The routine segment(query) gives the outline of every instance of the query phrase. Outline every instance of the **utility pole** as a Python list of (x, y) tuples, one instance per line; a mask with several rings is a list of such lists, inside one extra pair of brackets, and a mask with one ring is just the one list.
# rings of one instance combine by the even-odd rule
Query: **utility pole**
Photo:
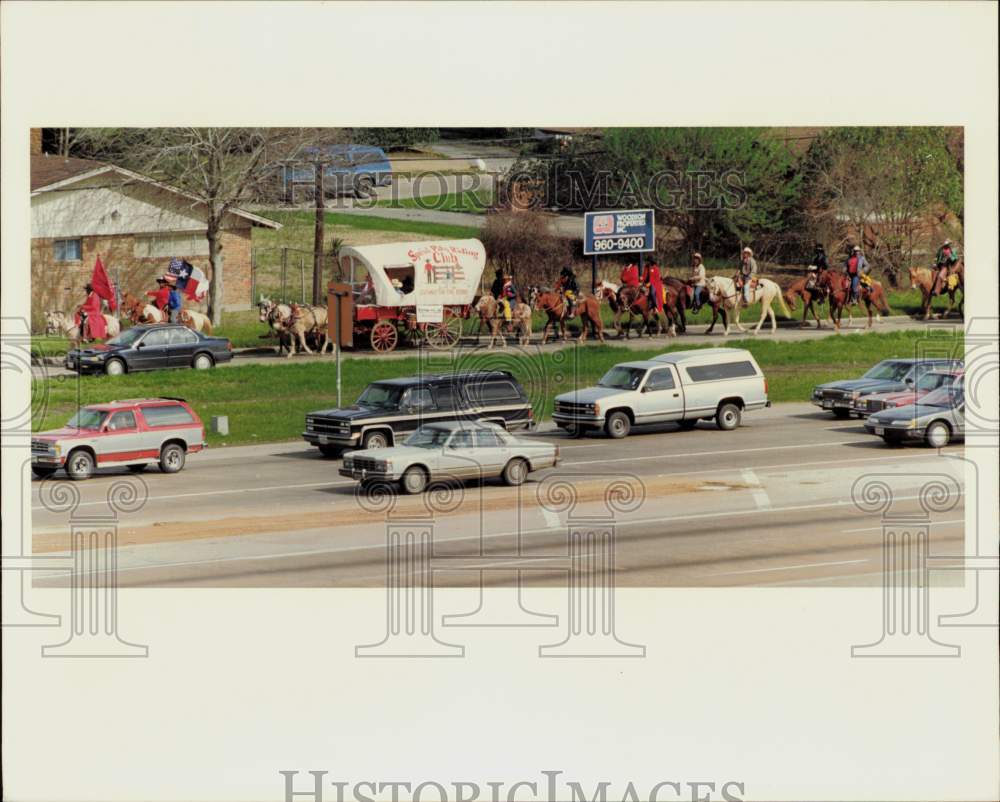
[(323, 159), (317, 159), (314, 164), (315, 178), (314, 182), (315, 204), (314, 247), (314, 259), (312, 289), (312, 304), (320, 305), (324, 295), (323, 286), (323, 256), (325, 224), (324, 171), (325, 165)]

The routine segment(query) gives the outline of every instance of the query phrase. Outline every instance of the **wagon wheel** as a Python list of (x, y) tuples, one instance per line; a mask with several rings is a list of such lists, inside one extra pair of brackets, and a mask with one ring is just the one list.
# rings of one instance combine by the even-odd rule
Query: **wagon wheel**
[(426, 338), (429, 346), (436, 349), (448, 349), (454, 347), (460, 340), (462, 333), (462, 318), (447, 313), (441, 323), (427, 323)]
[(380, 353), (389, 352), (396, 348), (398, 341), (398, 332), (394, 323), (383, 320), (376, 323), (371, 330), (370, 339), (373, 350)]

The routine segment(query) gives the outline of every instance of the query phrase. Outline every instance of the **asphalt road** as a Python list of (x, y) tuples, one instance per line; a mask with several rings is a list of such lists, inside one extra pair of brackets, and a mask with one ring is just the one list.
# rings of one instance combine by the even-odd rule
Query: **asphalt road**
[[(866, 585), (880, 581), (882, 524), (878, 514), (861, 511), (851, 502), (851, 488), (860, 476), (884, 473), (896, 498), (894, 512), (919, 513), (920, 473), (945, 472), (964, 488), (962, 465), (947, 457), (963, 453), (960, 445), (938, 452), (922, 447), (891, 449), (866, 433), (858, 421), (838, 421), (807, 404), (784, 404), (747, 416), (741, 429), (726, 434), (705, 421), (689, 432), (668, 423), (615, 442), (594, 435), (577, 441), (553, 430), (533, 435), (560, 443), (562, 463), (557, 469), (535, 473), (524, 487), (514, 490), (494, 481), (467, 484), (442, 508), (427, 512), (427, 497), (397, 497), (390, 511), (356, 495), (356, 483), (338, 476), (339, 461), (326, 460), (305, 444), (289, 443), (219, 449), (192, 456), (183, 472), (169, 476), (152, 469), (141, 476), (149, 495), (144, 507), (121, 518), (118, 565), (120, 586), (375, 587), (385, 584), (387, 523), (433, 530), (435, 586), (465, 586), (511, 583), (519, 572), (524, 585), (562, 586), (566, 581), (567, 527), (613, 527), (618, 586)], [(33, 550), (55, 556), (69, 554), (68, 514), (48, 511), (38, 496), (42, 482), (32, 482)], [(933, 518), (931, 552), (941, 557), (962, 554), (964, 504), (961, 498), (954, 508)], [(77, 516), (105, 512), (108, 489), (129, 473), (112, 470), (76, 486), (82, 494)], [(603, 500), (612, 484), (635, 491), (636, 500), (610, 512)], [(577, 495), (573, 509), (558, 506), (555, 479), (565, 480)], [(65, 585), (68, 573), (35, 574), (35, 585)], [(582, 554), (588, 560), (599, 560), (599, 547)]]

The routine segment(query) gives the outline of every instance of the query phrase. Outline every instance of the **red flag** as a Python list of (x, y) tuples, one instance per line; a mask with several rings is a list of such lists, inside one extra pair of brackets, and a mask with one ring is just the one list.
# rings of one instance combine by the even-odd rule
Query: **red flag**
[(98, 255), (96, 259), (91, 282), (94, 291), (97, 295), (108, 303), (111, 311), (116, 311), (117, 307), (113, 286)]

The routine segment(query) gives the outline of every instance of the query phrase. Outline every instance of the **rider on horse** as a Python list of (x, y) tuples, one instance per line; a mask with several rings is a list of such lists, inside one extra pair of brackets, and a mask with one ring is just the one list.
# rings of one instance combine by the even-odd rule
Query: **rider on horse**
[(645, 266), (641, 279), (641, 283), (648, 289), (650, 302), (650, 308), (655, 307), (658, 312), (663, 312), (663, 302), (664, 298), (663, 289), (663, 284), (660, 269), (655, 260), (650, 260), (649, 264)]
[(170, 288), (165, 277), (162, 276), (156, 279), (158, 289), (154, 291), (148, 291), (144, 294), (152, 299), (152, 303), (160, 312), (164, 312), (168, 305), (170, 293)]
[(88, 298), (76, 309), (75, 322), (79, 329), (79, 337), (88, 340), (103, 339), (107, 336), (107, 323), (102, 313), (101, 298), (96, 292), (91, 284), (87, 283), (84, 288)]
[(946, 239), (942, 245), (937, 251), (935, 259), (935, 267), (936, 273), (933, 294), (940, 294), (946, 291), (949, 276), (952, 268), (959, 260), (957, 252), (950, 239)]
[(628, 263), (622, 270), (620, 274), (620, 286), (617, 293), (618, 302), (621, 303), (623, 291), (627, 289), (636, 290), (640, 287), (640, 278), (638, 268), (634, 263)]
[(859, 245), (854, 245), (845, 264), (845, 273), (850, 281), (850, 303), (855, 304), (859, 303), (860, 285), (861, 276), (868, 266), (867, 262)]
[(696, 313), (700, 309), (702, 302), (702, 296), (706, 294), (707, 290), (707, 282), (705, 269), (701, 254), (696, 252), (692, 256), (692, 263), (691, 272), (688, 281), (689, 285), (693, 288), (692, 301), (693, 299), (692, 311)]
[(825, 270), (829, 269), (828, 259), (822, 243), (816, 243), (813, 255), (807, 269), (807, 279), (805, 289), (812, 291), (815, 287), (819, 272)]
[(557, 283), (557, 287), (562, 293), (566, 300), (567, 308), (564, 317), (571, 318), (575, 316), (575, 308), (577, 297), (580, 292), (578, 283), (575, 275), (569, 266), (566, 266), (561, 269)]
[(758, 267), (753, 255), (753, 250), (749, 247), (744, 247), (741, 254), (741, 261), (738, 276), (738, 287), (742, 289), (743, 301), (747, 306), (750, 302), (750, 293), (758, 271)]

